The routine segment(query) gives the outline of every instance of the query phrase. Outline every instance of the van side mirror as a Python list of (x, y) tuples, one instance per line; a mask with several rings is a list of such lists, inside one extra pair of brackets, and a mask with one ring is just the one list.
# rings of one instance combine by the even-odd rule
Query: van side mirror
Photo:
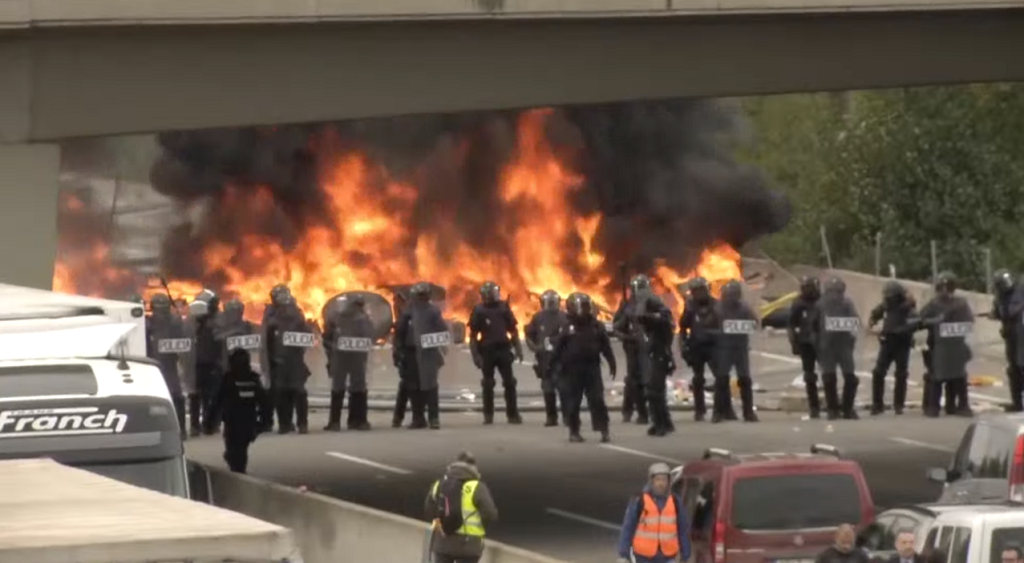
[(944, 484), (949, 482), (950, 474), (946, 469), (940, 468), (931, 468), (927, 470), (926, 475), (927, 479), (931, 481)]

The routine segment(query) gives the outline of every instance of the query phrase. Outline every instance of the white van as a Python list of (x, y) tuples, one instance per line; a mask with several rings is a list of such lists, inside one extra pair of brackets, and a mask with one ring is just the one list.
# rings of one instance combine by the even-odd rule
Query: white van
[(967, 505), (941, 512), (931, 524), (924, 541), (924, 552), (937, 548), (942, 550), (948, 554), (947, 563), (1001, 563), (1001, 554), (1004, 548), (1013, 546), (1024, 549), (1024, 505), (1008, 503), (1000, 505)]

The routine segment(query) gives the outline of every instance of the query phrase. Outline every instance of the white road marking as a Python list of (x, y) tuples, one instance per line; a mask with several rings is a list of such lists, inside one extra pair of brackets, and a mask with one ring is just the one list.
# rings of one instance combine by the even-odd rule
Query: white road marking
[(933, 444), (911, 439), (899, 437), (891, 437), (890, 440), (901, 444), (913, 446), (925, 449), (947, 453), (953, 453), (954, 448)]
[(592, 518), (582, 515), (554, 508), (546, 508), (546, 513), (567, 519), (586, 524), (617, 532), (621, 531), (621, 526), (613, 523)]
[(362, 458), (345, 454), (338, 452), (330, 451), (325, 453), (329, 456), (374, 468), (401, 475), (410, 475), (414, 473), (412, 471), (401, 468), (387, 465)]
[(683, 466), (684, 462), (679, 460), (664, 456), (641, 451), (612, 444), (600, 444), (601, 448), (607, 449), (636, 456), (654, 460), (671, 462)]

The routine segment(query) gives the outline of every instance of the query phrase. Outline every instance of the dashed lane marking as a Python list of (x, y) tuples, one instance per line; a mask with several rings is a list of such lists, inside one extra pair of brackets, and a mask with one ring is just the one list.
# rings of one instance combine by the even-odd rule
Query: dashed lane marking
[(897, 443), (913, 446), (925, 449), (947, 453), (953, 453), (954, 448), (929, 443), (911, 439), (899, 437), (891, 437), (890, 440)]
[(606, 449), (654, 460), (661, 461), (666, 461), (674, 463), (678, 465), (683, 465), (684, 462), (673, 458), (646, 452), (625, 447), (612, 444), (600, 444), (600, 447)]
[(371, 460), (366, 459), (338, 452), (328, 451), (325, 455), (339, 459), (366, 466), (401, 475), (413, 475), (413, 471), (376, 462)]
[(546, 508), (546, 513), (566, 519), (590, 525), (617, 532), (621, 532), (621, 526), (613, 523), (566, 511), (555, 508)]

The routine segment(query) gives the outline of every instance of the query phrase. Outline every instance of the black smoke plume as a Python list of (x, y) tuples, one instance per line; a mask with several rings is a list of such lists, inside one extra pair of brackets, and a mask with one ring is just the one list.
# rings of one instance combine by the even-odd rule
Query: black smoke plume
[[(502, 241), (491, 232), (505, 211), (496, 191), (502, 170), (515, 153), (518, 111), (371, 119), (314, 125), (162, 133), (158, 138), (164, 152), (152, 169), (151, 180), (157, 190), (180, 201), (207, 200), (211, 208), (204, 225), (185, 225), (166, 239), (163, 258), (164, 271), (171, 277), (197, 277), (196, 250), (212, 240), (236, 243), (241, 235), (255, 231), (289, 246), (309, 227), (330, 222), (318, 178), (327, 161), (347, 150), (358, 150), (387, 169), (391, 177), (415, 185), (419, 196), (411, 221), (420, 232), (436, 229), (438, 209), (447, 213), (441, 242), (469, 242), (481, 251), (500, 252)], [(780, 230), (789, 221), (790, 207), (785, 197), (771, 189), (760, 169), (736, 161), (735, 152), (744, 130), (740, 112), (727, 102), (703, 100), (679, 100), (562, 108), (547, 119), (545, 135), (565, 164), (586, 178), (572, 203), (582, 216), (598, 211), (606, 217), (595, 242), (611, 264), (626, 261), (634, 271), (645, 270), (660, 258), (679, 269), (693, 266), (705, 246), (718, 241), (738, 247), (751, 239)], [(269, 190), (276, 211), (257, 222), (232, 220), (247, 209), (238, 205), (239, 193), (258, 187)]]

